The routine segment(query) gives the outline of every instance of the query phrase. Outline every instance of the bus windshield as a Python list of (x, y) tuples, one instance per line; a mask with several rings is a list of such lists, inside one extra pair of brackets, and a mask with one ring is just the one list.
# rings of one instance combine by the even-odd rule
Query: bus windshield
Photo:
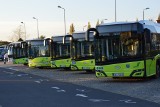
[(113, 33), (109, 35), (103, 37), (96, 40), (97, 41), (96, 48), (96, 62), (108, 62), (112, 63), (114, 61), (122, 61), (127, 60), (138, 57), (142, 56), (142, 49), (143, 51), (142, 44), (142, 35), (134, 33), (135, 32), (120, 32), (122, 33), (117, 33), (113, 34)]
[(29, 57), (33, 58), (38, 57), (49, 57), (49, 48), (48, 43), (45, 47), (44, 45), (44, 41), (43, 40), (41, 41), (31, 41), (31, 43), (29, 47)]
[(54, 57), (55, 55), (55, 58), (70, 57), (70, 44), (68, 43), (62, 44), (64, 43), (56, 43), (54, 47), (55, 47), (55, 51), (54, 49), (55, 53)]
[[(13, 58), (18, 58), (27, 57), (27, 44), (25, 42), (23, 43), (17, 43), (13, 44)], [(21, 44), (22, 44), (24, 45), (22, 46)]]
[(94, 50), (93, 41), (88, 42), (86, 41), (74, 41), (72, 45), (73, 45), (72, 48), (72, 57), (71, 55), (72, 59), (74, 59), (89, 58), (94, 57)]
[(7, 54), (7, 49), (3, 48), (5, 47), (0, 47), (0, 59), (3, 60), (3, 57), (6, 52)]

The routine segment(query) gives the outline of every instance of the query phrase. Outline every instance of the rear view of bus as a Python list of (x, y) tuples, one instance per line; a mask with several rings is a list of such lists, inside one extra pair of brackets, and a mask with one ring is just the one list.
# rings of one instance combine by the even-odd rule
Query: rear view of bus
[(68, 37), (65, 42), (64, 44), (64, 36), (55, 36), (53, 37), (52, 38), (51, 53), (52, 58), (51, 65), (52, 68), (66, 68), (64, 69), (70, 68), (71, 63), (70, 54), (70, 40), (69, 42)]
[(28, 47), (27, 42), (23, 41), (19, 41), (21, 42), (14, 42), (9, 44), (8, 47), (8, 51), (9, 49), (8, 54), (9, 58), (12, 58), (13, 64), (22, 64), (27, 65), (28, 63), (28, 56), (27, 51), (28, 53), (27, 49)]
[(94, 46), (93, 37), (93, 33), (91, 32), (89, 36), (89, 40), (86, 40), (87, 37), (86, 32), (76, 32), (78, 33), (73, 33), (72, 36), (73, 38), (71, 44), (71, 58), (72, 60), (71, 65), (71, 69), (74, 70), (84, 70), (88, 72), (94, 71), (95, 66), (94, 53)]
[(4, 59), (4, 54), (7, 53), (7, 50), (5, 45), (1, 46), (0, 47), (0, 60), (3, 61)]
[(31, 40), (28, 40), (28, 53), (29, 63), (29, 67), (37, 67), (39, 68), (50, 67), (50, 63), (51, 59), (49, 49), (49, 39), (35, 39)]
[(147, 77), (152, 76), (159, 77), (160, 73), (160, 24), (155, 23), (151, 21), (141, 21), (137, 22), (111, 23), (106, 24), (102, 24), (97, 26), (96, 29), (91, 29), (87, 31), (94, 31), (96, 32), (95, 37), (95, 52), (96, 76), (99, 77)]

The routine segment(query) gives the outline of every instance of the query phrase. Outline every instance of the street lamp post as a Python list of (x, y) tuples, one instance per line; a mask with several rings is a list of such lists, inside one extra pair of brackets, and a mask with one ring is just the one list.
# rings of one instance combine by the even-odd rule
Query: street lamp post
[(25, 41), (26, 39), (26, 30), (25, 23), (23, 22), (20, 23), (24, 24), (25, 36)]
[(149, 9), (151, 8), (146, 7), (148, 8), (143, 9), (143, 21), (144, 19), (144, 11)]
[(116, 7), (117, 9), (116, 4), (116, 0), (115, 1), (115, 23), (117, 20), (117, 14)]
[(65, 12), (65, 8), (64, 8), (60, 6), (57, 7), (60, 8), (64, 10), (64, 22), (65, 34), (66, 36), (66, 23)]
[(19, 27), (19, 32), (20, 32), (18, 36), (19, 36), (19, 40), (21, 37), (21, 24)]
[(37, 20), (37, 30), (38, 40), (39, 38), (39, 32), (38, 23), (38, 19), (34, 17), (32, 18)]

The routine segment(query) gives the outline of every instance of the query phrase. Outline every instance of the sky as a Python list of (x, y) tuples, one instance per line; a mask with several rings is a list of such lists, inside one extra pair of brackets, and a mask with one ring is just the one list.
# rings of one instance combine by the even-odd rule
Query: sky
[[(95, 27), (97, 20), (101, 20), (108, 19), (103, 22), (107, 23), (114, 22), (115, 20), (115, 0), (0, 0), (1, 3), (0, 8), (0, 40), (10, 41), (9, 40), (9, 38), (13, 35), (13, 31), (15, 31), (20, 25), (24, 30), (24, 24), (25, 24), (26, 29), (27, 39), (37, 38), (37, 21), (32, 17), (36, 17), (38, 19), (39, 35), (43, 35), (47, 37), (49, 37), (57, 35), (64, 35), (65, 31), (64, 30), (64, 13), (63, 9), (58, 8), (57, 6), (61, 6), (61, 7), (65, 8), (66, 18), (66, 24), (67, 32), (69, 32), (69, 26), (73, 23), (75, 27), (75, 31), (83, 31), (83, 27), (86, 30), (86, 27), (84, 27), (89, 22), (90, 22), (92, 27)], [(160, 0), (116, 0), (117, 16), (117, 21), (135, 21), (136, 19), (141, 20), (142, 20), (143, 16), (143, 9), (149, 7), (150, 9), (144, 11), (145, 15), (144, 15), (146, 20), (151, 19), (155, 21), (160, 13)], [(25, 23), (23, 24), (20, 22), (24, 22)]]

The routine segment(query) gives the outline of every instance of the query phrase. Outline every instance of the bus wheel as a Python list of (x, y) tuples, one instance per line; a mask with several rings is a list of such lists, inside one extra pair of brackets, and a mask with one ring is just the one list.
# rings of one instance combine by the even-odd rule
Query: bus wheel
[(155, 78), (156, 78), (160, 77), (160, 66), (157, 62), (156, 67), (156, 73)]

